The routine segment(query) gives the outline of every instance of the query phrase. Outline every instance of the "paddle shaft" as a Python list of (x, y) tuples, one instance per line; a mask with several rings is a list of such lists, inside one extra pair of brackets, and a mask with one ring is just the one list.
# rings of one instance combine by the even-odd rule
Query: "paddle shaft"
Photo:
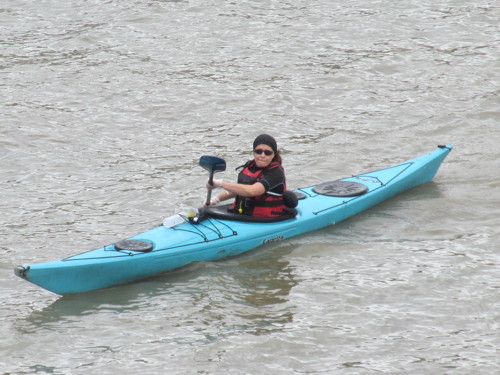
[(212, 189), (208, 188), (207, 198), (205, 206), (210, 206), (211, 195), (213, 188), (213, 177), (215, 172), (220, 172), (226, 170), (226, 162), (222, 159), (217, 157), (205, 155), (200, 158), (199, 163), (204, 169), (210, 172), (209, 177), (208, 183), (212, 186)]
[[(213, 189), (208, 189), (206, 203), (205, 205), (208, 206), (210, 205), (212, 190)], [(208, 181), (211, 186), (213, 186), (213, 178), (215, 171), (212, 170), (210, 173), (209, 180), (210, 181)]]

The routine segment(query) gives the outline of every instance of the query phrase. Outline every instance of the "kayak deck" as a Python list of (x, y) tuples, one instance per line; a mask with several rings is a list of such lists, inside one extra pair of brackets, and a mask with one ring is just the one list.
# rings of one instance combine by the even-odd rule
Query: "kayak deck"
[(284, 220), (271, 222), (253, 222), (237, 221), (223, 214), (228, 211), (224, 206), (215, 208), (209, 217), (197, 224), (187, 221), (171, 228), (160, 226), (126, 239), (150, 244), (147, 251), (122, 248), (113, 244), (78, 254), (59, 260), (14, 268), (16, 275), (52, 292), (62, 295), (66, 294), (84, 292), (130, 282), (181, 267), (196, 261), (210, 261), (240, 254), (263, 244), (281, 240), (337, 223), (417, 185), (431, 181), (445, 158), (452, 149), (452, 145), (442, 146), (428, 154), (391, 167), (342, 179), (345, 188), (350, 183), (358, 189), (362, 185), (362, 193), (350, 196), (348, 191), (342, 196), (332, 196), (326, 194), (331, 187), (322, 183), (327, 192), (318, 189), (319, 185), (299, 189), (294, 192), (301, 197), (295, 211), (290, 217)]

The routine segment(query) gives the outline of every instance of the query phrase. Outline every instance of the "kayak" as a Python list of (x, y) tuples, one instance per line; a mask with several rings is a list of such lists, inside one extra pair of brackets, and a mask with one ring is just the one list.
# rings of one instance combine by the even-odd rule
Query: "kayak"
[(435, 151), (384, 169), (294, 190), (297, 199), (296, 207), (288, 209), (287, 213), (278, 219), (256, 218), (231, 211), (230, 204), (201, 209), (202, 213), (172, 226), (160, 225), (147, 231), (103, 247), (54, 261), (16, 267), (14, 271), (16, 275), (49, 291), (61, 295), (85, 292), (131, 282), (181, 267), (194, 262), (212, 261), (241, 254), (264, 244), (283, 240), (304, 233), (335, 224), (413, 187), (431, 181), (445, 158), (452, 149), (452, 145), (440, 145)]

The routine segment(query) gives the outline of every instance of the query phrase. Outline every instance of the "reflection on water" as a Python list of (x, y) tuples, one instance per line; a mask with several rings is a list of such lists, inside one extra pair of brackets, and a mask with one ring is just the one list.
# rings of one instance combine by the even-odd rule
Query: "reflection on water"
[(236, 315), (248, 321), (251, 328), (250, 332), (258, 335), (267, 333), (284, 328), (286, 324), (293, 321), (293, 308), (289, 302), (289, 296), (291, 289), (297, 285), (298, 281), (293, 269), (288, 262), (280, 258), (283, 251), (279, 251), (267, 248), (263, 251), (271, 251), (273, 255), (240, 262), (239, 267), (240, 270), (232, 275), (238, 281), (243, 293), (238, 293), (238, 298), (244, 298), (245, 305), (234, 311)]
[[(28, 334), (49, 330), (79, 330), (82, 319), (91, 321), (99, 317), (128, 317), (135, 319), (145, 311), (160, 310), (164, 319), (176, 318), (176, 325), (189, 327), (196, 321), (196, 332), (210, 341), (238, 332), (245, 332), (258, 335), (280, 330), (288, 323), (293, 321), (293, 310), (289, 305), (288, 295), (297, 282), (293, 271), (288, 262), (282, 259), (283, 254), (289, 251), (289, 247), (273, 248), (265, 245), (266, 257), (258, 251), (251, 255), (245, 255), (219, 262), (194, 264), (175, 271), (130, 284), (86, 293), (61, 297), (40, 310), (35, 309), (27, 318), (17, 319), (16, 328), (20, 333)], [(182, 311), (175, 311), (175, 307), (181, 301), (190, 305), (189, 310), (184, 306)]]

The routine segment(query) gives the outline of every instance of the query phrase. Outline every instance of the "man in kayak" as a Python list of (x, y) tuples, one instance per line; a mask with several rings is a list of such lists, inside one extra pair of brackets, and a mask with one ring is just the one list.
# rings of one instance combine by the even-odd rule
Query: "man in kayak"
[(207, 184), (207, 188), (211, 189), (218, 187), (226, 190), (210, 200), (210, 206), (211, 206), (228, 199), (235, 198), (232, 208), (235, 212), (252, 216), (267, 217), (279, 217), (285, 213), (286, 207), (283, 199), (283, 195), (286, 190), (286, 183), (285, 174), (282, 164), (282, 160), (278, 149), (276, 140), (271, 136), (267, 134), (261, 134), (254, 139), (253, 146), (253, 154), (254, 158), (241, 167), (242, 169), (238, 176), (237, 183), (234, 183), (213, 179), (213, 185)]

